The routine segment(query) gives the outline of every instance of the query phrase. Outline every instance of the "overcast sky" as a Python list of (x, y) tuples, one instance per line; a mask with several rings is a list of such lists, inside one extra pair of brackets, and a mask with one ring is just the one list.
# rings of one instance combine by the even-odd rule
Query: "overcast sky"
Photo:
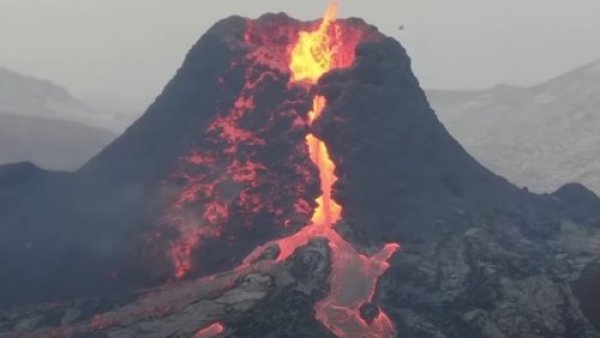
[[(185, 54), (202, 33), (216, 21), (228, 15), (237, 14), (254, 17), (266, 12), (284, 11), (295, 17), (307, 19), (319, 18), (328, 0), (47, 0), (0, 0), (0, 65), (24, 73), (50, 79), (66, 86), (83, 100), (110, 101), (116, 106), (123, 105), (123, 109), (140, 109), (155, 97), (180, 65)], [(573, 68), (600, 58), (600, 0), (340, 0), (342, 16), (359, 16), (380, 27), (382, 31), (397, 38), (404, 44), (412, 58), (415, 71), (425, 88), (482, 88), (500, 83), (533, 84)], [(400, 25), (407, 27), (402, 31), (397, 30)]]

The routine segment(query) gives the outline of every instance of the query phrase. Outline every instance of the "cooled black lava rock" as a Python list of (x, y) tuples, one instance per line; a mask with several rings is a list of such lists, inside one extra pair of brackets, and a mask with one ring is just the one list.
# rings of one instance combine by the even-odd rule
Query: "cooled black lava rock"
[(551, 195), (564, 203), (567, 209), (569, 209), (574, 217), (581, 221), (597, 216), (597, 211), (600, 210), (600, 198), (593, 192), (582, 185), (577, 183), (570, 184), (566, 184)]
[(377, 317), (380, 313), (380, 312), (379, 308), (375, 305), (371, 303), (365, 303), (367, 304), (363, 304), (360, 308), (360, 312), (361, 316), (367, 323), (371, 324)]
[(313, 309), (315, 302), (325, 294), (330, 250), (326, 241), (318, 239), (300, 248), (287, 261), (257, 271), (254, 267), (248, 267), (238, 272), (220, 275), (202, 282), (183, 283), (157, 289), (148, 294), (135, 294), (102, 300), (94, 299), (73, 301), (35, 306), (26, 306), (0, 312), (0, 337), (71, 337), (75, 338), (102, 337), (145, 337), (152, 338), (175, 337), (192, 337), (200, 329), (219, 322), (224, 328), (223, 337), (243, 338), (248, 337), (334, 337), (314, 317)]
[(362, 44), (358, 49), (355, 63), (352, 67), (330, 73), (320, 80), (319, 88), (328, 99), (328, 106), (317, 126), (317, 131), (327, 142), (336, 161), (339, 179), (336, 196), (344, 206), (344, 219), (365, 238), (380, 242), (392, 238), (404, 241), (431, 240), (447, 229), (459, 226), (471, 214), (494, 208), (517, 208), (521, 204), (529, 205), (530, 196), (523, 194), (505, 180), (493, 174), (476, 162), (448, 133), (429, 106), (425, 96), (410, 68), (410, 60), (398, 41), (388, 38), (383, 41)]
[(582, 310), (594, 326), (600, 330), (600, 302), (597, 301), (600, 299), (600, 261), (597, 261), (589, 266), (583, 273), (580, 279), (574, 285), (575, 293), (580, 301)]

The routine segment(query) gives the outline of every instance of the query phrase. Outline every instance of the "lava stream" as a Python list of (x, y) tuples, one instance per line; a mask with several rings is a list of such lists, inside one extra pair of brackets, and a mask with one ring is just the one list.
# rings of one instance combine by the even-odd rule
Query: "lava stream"
[[(366, 322), (360, 315), (360, 306), (371, 303), (378, 279), (389, 267), (387, 261), (400, 246), (396, 244), (389, 244), (371, 258), (361, 254), (338, 234), (333, 227), (341, 218), (342, 207), (332, 198), (332, 189), (337, 179), (335, 175), (335, 165), (330, 157), (325, 143), (312, 134), (306, 137), (311, 159), (319, 169), (322, 194), (317, 200), (318, 206), (313, 215), (312, 224), (305, 229), (299, 237), (320, 236), (328, 238), (332, 252), (332, 271), (330, 279), (331, 290), (328, 296), (316, 304), (317, 319), (338, 337), (393, 337), (395, 331), (392, 322), (381, 310), (371, 323)], [(334, 22), (338, 6), (334, 3), (329, 7), (319, 28), (313, 32), (301, 32), (298, 42), (292, 51), (290, 66), (293, 81), (306, 81), (314, 85), (322, 75), (336, 67), (349, 66), (340, 63), (337, 59), (329, 35), (331, 24)], [(310, 123), (314, 122), (324, 110), (327, 102), (323, 96), (314, 97), (313, 109), (309, 114)], [(278, 242), (283, 249), (281, 260), (295, 250), (296, 244), (284, 239)]]
[[(388, 316), (378, 307), (374, 318), (369, 322), (361, 317), (360, 307), (372, 303), (379, 277), (389, 268), (388, 260), (401, 247), (394, 243), (386, 245), (381, 251), (370, 257), (360, 253), (348, 242), (337, 233), (333, 226), (341, 219), (342, 207), (332, 198), (332, 189), (337, 179), (335, 175), (335, 165), (329, 155), (326, 144), (314, 135), (309, 133), (306, 138), (311, 160), (319, 168), (322, 194), (317, 200), (318, 206), (314, 212), (311, 224), (295, 234), (258, 248), (244, 262), (249, 265), (260, 253), (263, 249), (276, 243), (281, 251), (276, 261), (285, 261), (297, 248), (306, 244), (314, 237), (324, 237), (328, 239), (332, 254), (332, 271), (329, 281), (331, 290), (328, 296), (316, 304), (316, 317), (326, 327), (338, 337), (393, 337), (395, 333), (394, 325)], [(293, 83), (303, 82), (314, 86), (322, 75), (336, 67), (348, 67), (353, 61), (335, 57), (344, 53), (343, 46), (333, 46), (330, 32), (337, 13), (337, 5), (334, 3), (329, 7), (319, 28), (311, 32), (300, 32), (297, 44), (292, 48), (290, 66)], [(320, 115), (326, 106), (326, 98), (317, 95), (313, 102), (313, 110), (308, 114), (311, 125)]]

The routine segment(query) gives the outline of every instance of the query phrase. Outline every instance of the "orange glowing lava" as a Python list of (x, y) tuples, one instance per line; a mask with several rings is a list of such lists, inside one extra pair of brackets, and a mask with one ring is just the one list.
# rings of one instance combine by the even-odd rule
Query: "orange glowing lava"
[(334, 58), (329, 30), (337, 15), (338, 7), (335, 2), (330, 5), (325, 14), (322, 23), (316, 31), (310, 32), (303, 31), (299, 33), (298, 40), (291, 53), (290, 68), (293, 82), (305, 80), (315, 84), (321, 76), (332, 69), (334, 65)]
[[(322, 194), (317, 200), (318, 206), (313, 215), (312, 220), (313, 224), (330, 227), (341, 219), (341, 214), (342, 208), (332, 197), (332, 188), (338, 178), (334, 175), (335, 165), (331, 160), (327, 148), (324, 143), (313, 135), (309, 134), (306, 138), (309, 149), (311, 160), (316, 164), (319, 169)], [(311, 122), (318, 117), (325, 107), (325, 98), (321, 96), (317, 96), (314, 100), (313, 105), (313, 109), (309, 114), (309, 118)]]
[(225, 327), (220, 323), (215, 323), (211, 325), (198, 331), (194, 336), (194, 338), (212, 338), (216, 337), (225, 331)]
[[(335, 165), (330, 157), (326, 144), (314, 135), (309, 133), (306, 138), (311, 159), (319, 170), (322, 195), (317, 199), (318, 206), (314, 212), (311, 224), (295, 235), (277, 241), (281, 251), (278, 261), (286, 259), (300, 246), (306, 244), (313, 236), (328, 237), (332, 254), (332, 272), (329, 280), (331, 288), (329, 295), (316, 304), (316, 317), (326, 327), (338, 337), (393, 337), (395, 333), (394, 325), (387, 315), (379, 308), (379, 313), (370, 324), (360, 316), (360, 306), (372, 302), (379, 277), (390, 267), (388, 261), (399, 248), (398, 244), (388, 244), (382, 250), (371, 257), (361, 254), (348, 242), (335, 231), (334, 226), (342, 217), (342, 207), (332, 198), (332, 190), (337, 178), (335, 174)], [(343, 50), (345, 46), (335, 45), (332, 36), (332, 30), (337, 12), (337, 4), (333, 3), (328, 9), (321, 24), (317, 30), (310, 32), (300, 32), (297, 43), (292, 49), (290, 57), (290, 70), (292, 74), (292, 82), (306, 82), (313, 85), (327, 72), (338, 67), (348, 67), (354, 60), (347, 57), (352, 51)], [(322, 96), (315, 96), (313, 103), (313, 108), (308, 117), (311, 124), (317, 119), (326, 107), (326, 99)]]
[[(335, 2), (330, 5), (325, 14), (322, 22), (317, 30), (311, 32), (301, 31), (298, 37), (298, 41), (291, 51), (290, 68), (293, 82), (305, 81), (314, 85), (322, 75), (336, 67), (345, 66), (336, 64), (336, 60), (332, 40), (330, 36), (330, 29), (337, 15), (338, 7)], [(332, 227), (341, 217), (341, 207), (332, 199), (331, 192), (333, 186), (337, 179), (334, 174), (335, 166), (329, 156), (328, 151), (324, 143), (311, 134), (306, 136), (311, 160), (319, 167), (322, 193), (323, 195), (317, 199), (318, 206), (312, 218), (312, 223), (321, 226)], [(313, 102), (313, 109), (309, 113), (309, 123), (317, 119), (325, 107), (325, 98), (321, 96), (316, 96)]]

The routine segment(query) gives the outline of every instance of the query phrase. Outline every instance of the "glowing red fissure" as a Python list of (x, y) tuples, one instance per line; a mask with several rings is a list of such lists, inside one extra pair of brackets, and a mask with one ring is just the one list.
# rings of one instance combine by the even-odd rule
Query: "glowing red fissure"
[[(262, 184), (257, 172), (266, 170), (264, 165), (247, 156), (240, 156), (239, 151), (241, 147), (256, 147), (265, 145), (267, 141), (239, 126), (241, 120), (254, 109), (254, 94), (264, 75), (257, 79), (250, 80), (252, 69), (246, 69), (246, 80), (238, 98), (233, 102), (233, 106), (224, 114), (219, 114), (210, 124), (204, 137), (222, 146), (219, 151), (196, 150), (181, 159), (181, 169), (172, 176), (186, 181), (185, 187), (180, 191), (172, 204), (168, 207), (164, 216), (166, 223), (177, 231), (178, 237), (170, 242), (168, 254), (174, 268), (175, 278), (185, 278), (194, 267), (193, 253), (197, 250), (202, 241), (211, 238), (220, 238), (223, 234), (223, 225), (230, 219), (232, 203), (238, 203), (243, 209), (257, 214), (264, 209), (270, 208), (273, 213), (280, 212), (274, 207), (270, 206), (250, 191)], [(231, 196), (223, 196), (222, 186), (240, 187), (238, 200)], [(201, 168), (198, 172), (195, 168)]]

